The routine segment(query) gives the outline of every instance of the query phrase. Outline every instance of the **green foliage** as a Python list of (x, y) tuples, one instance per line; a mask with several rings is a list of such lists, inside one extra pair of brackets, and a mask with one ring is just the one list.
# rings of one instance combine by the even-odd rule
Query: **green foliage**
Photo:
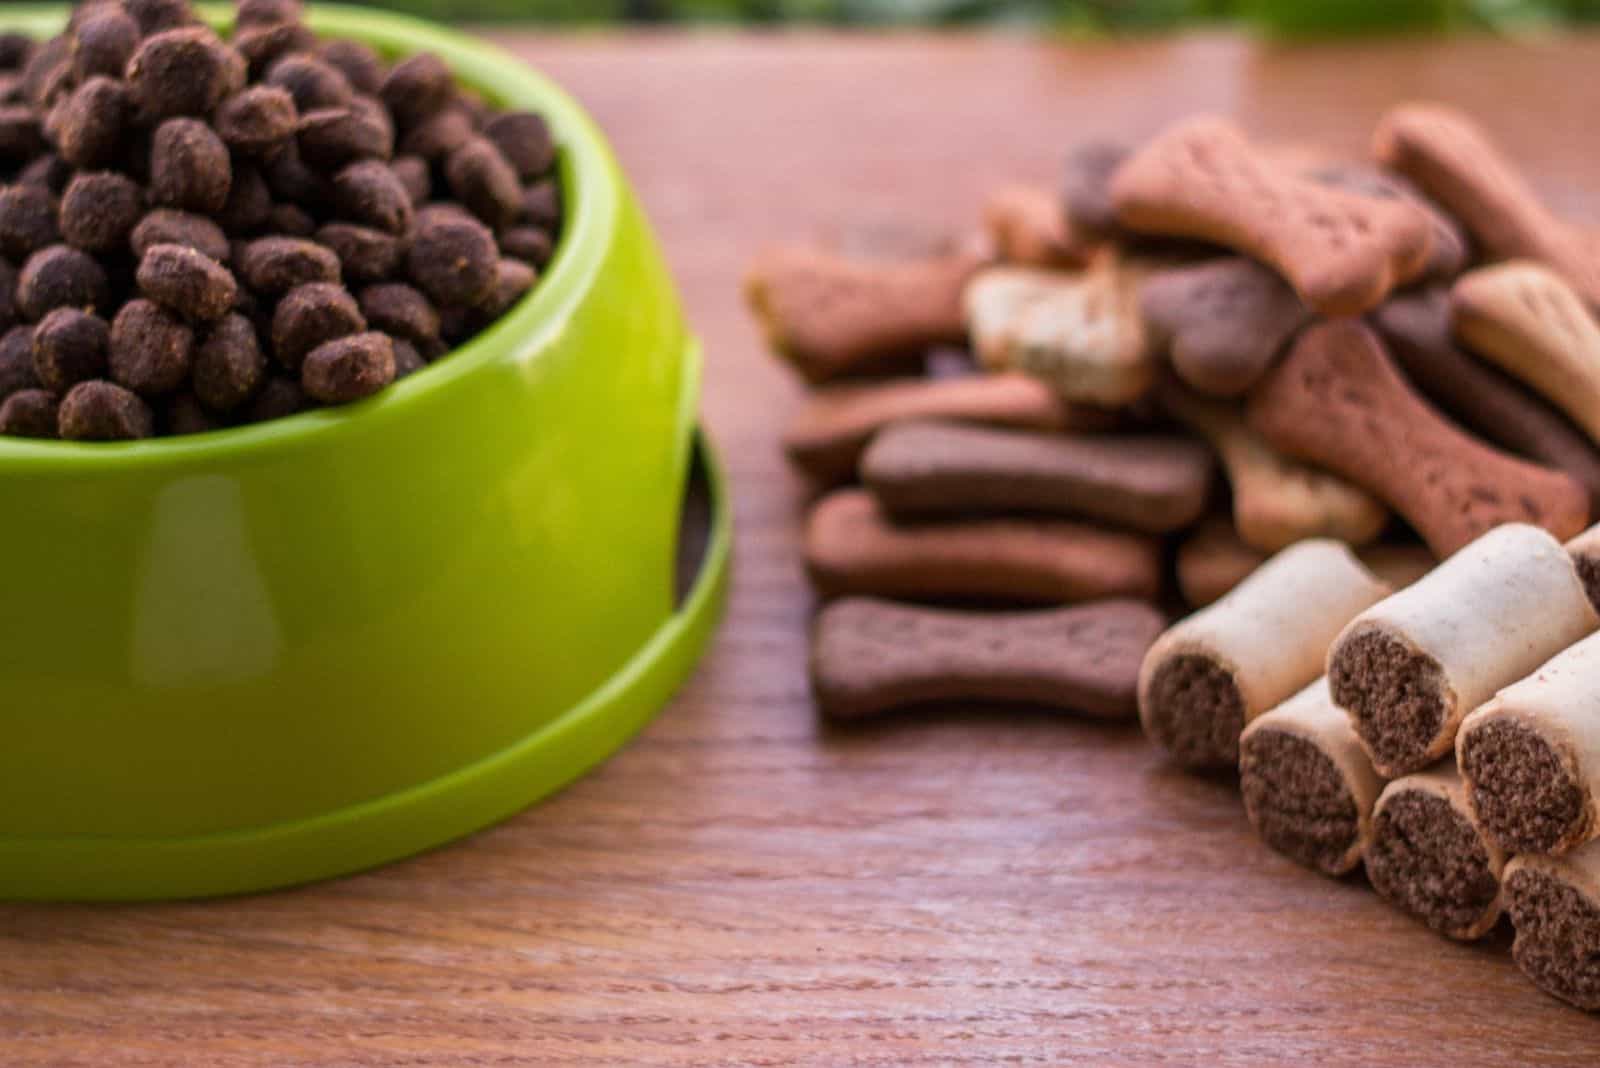
[(1230, 21), (1276, 35), (1311, 36), (1400, 31), (1433, 31), (1565, 21), (1600, 21), (1600, 0), (364, 0), (442, 21), (528, 22), (552, 24), (606, 23), (620, 20), (743, 23), (805, 22), (874, 25), (1011, 25), (1051, 27), (1082, 33), (1126, 33), (1164, 30), (1200, 22)]

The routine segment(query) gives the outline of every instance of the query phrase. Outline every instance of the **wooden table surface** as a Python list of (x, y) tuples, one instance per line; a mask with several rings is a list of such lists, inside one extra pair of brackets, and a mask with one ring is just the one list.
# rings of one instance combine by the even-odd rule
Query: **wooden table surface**
[(849, 226), (966, 225), (990, 182), (1011, 176), (1048, 180), (1069, 143), (1095, 134), (1142, 133), (1195, 108), (1233, 111), (1258, 133), (1358, 150), (1386, 104), (1421, 95), (1474, 107), (1563, 207), (1582, 212), (1584, 191), (1597, 188), (1593, 89), (1600, 39), (1268, 47), (1225, 36), (1063, 48), (1001, 38), (774, 36), (500, 37), (569, 85), (609, 130), (657, 225), (710, 358), (705, 409), (735, 477), (739, 529), (736, 579), (727, 624), (698, 677), (652, 727), (600, 771), (543, 805), (469, 840), (377, 872), (305, 889), (240, 900), (142, 907), (0, 907), (0, 1065), (1032, 1064), (1085, 1063), (1594, 1063), (1600, 1023), (1541, 996), (1510, 965), (1506, 933), (1482, 946), (1454, 946), (1387, 909), (1360, 880), (1324, 881), (1267, 852), (1250, 835), (1233, 787), (1173, 772), (1133, 729), (991, 710), (954, 710), (841, 731), (818, 724), (809, 704), (803, 667), (810, 603), (797, 558), (801, 489), (779, 459), (774, 432), (798, 391), (762, 351), (737, 294), (742, 265), (760, 241)]

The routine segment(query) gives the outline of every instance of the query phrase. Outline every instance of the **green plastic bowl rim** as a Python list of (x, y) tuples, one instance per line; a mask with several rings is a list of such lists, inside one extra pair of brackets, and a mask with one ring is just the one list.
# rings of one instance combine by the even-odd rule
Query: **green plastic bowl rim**
[[(314, 438), (348, 432), (360, 419), (399, 414), (427, 394), (444, 390), (503, 356), (508, 344), (523, 352), (543, 345), (544, 339), (558, 331), (591, 286), (617, 220), (618, 192), (599, 130), (562, 88), (504, 50), (418, 19), (364, 8), (317, 4), (308, 9), (306, 20), (319, 35), (357, 38), (383, 51), (396, 49), (403, 39), (426, 36), (430, 48), (467, 84), (496, 101), (527, 92), (538, 96), (558, 147), (564, 211), (562, 231), (552, 259), (531, 293), (488, 328), (435, 363), (356, 404), (305, 412), (253, 425), (178, 437), (111, 443), (47, 441), (0, 436), (0, 467), (40, 474), (98, 471), (128, 467), (203, 462), (301, 445)], [(0, 28), (41, 36), (61, 30), (69, 10), (63, 5), (10, 5), (0, 12)], [(203, 3), (196, 7), (208, 23), (222, 31), (231, 25), (232, 7)]]

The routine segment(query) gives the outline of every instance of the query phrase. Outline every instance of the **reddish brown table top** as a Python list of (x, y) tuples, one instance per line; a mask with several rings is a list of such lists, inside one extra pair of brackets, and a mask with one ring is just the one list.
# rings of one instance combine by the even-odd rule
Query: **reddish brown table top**
[(374, 873), (300, 891), (215, 903), (116, 908), (0, 906), (0, 1064), (863, 1064), (1283, 1061), (1312, 1056), (1325, 1063), (1593, 1063), (1600, 1024), (1532, 990), (1508, 962), (1506, 936), (1479, 947), (1450, 945), (1383, 906), (1361, 881), (1329, 882), (1299, 870), (1254, 842), (1231, 786), (1173, 773), (1134, 731), (1038, 715), (958, 711), (840, 732), (817, 724), (805, 695), (804, 634), (811, 608), (796, 554), (800, 490), (775, 451), (775, 425), (798, 393), (763, 354), (737, 295), (741, 267), (758, 242), (851, 223), (963, 225), (989, 183), (1010, 176), (1049, 179), (1065, 146), (1086, 135), (1146, 131), (1192, 108), (1230, 109), (1261, 134), (1359, 150), (1384, 105), (1416, 95), (1474, 107), (1563, 207), (1583, 211), (1582, 193), (1600, 188), (1592, 94), (1600, 41), (1398, 43), (1275, 50), (1224, 37), (1093, 47), (1046, 47), (1003, 38), (707, 36), (511, 38), (507, 42), (569, 84), (607, 126), (658, 227), (710, 359), (705, 409), (733, 470), (740, 527), (731, 613), (717, 648), (687, 692), (622, 755), (557, 798), (465, 843)]

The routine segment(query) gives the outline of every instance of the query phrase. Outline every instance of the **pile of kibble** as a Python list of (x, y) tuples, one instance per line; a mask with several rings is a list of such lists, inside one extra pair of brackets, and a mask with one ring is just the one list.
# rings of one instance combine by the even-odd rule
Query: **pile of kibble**
[(89, 0), (76, 8), (63, 35), (43, 43), (15, 33), (0, 39), (0, 435), (103, 441), (189, 433), (283, 417), (307, 408), (356, 401), (437, 359), (509, 310), (533, 285), (551, 256), (561, 217), (555, 146), (542, 116), (494, 109), (429, 52), (388, 63), (361, 42), (320, 39), (307, 28), (299, 0), (240, 0), (234, 32), (226, 42), (200, 21), (186, 0)]

